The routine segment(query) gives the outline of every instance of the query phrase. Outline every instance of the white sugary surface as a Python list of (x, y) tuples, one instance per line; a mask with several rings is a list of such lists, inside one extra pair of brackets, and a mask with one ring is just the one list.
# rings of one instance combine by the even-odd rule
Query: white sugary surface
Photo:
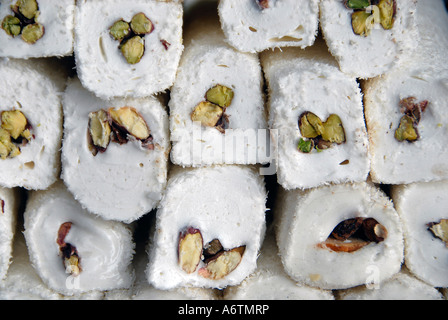
[(0, 287), (1, 285), (1, 281), (6, 277), (10, 263), (12, 262), (13, 242), (16, 229), (17, 214), (20, 199), (17, 191), (13, 189), (3, 188), (0, 187), (0, 256)]
[[(133, 221), (155, 208), (161, 199), (166, 184), (169, 147), (169, 139), (168, 116), (166, 110), (156, 98), (150, 97), (143, 99), (116, 99), (109, 101), (101, 100), (83, 88), (78, 80), (74, 79), (69, 84), (64, 96), (64, 136), (62, 154), (62, 161), (63, 165), (62, 178), (74, 196), (86, 209), (107, 219), (118, 220), (128, 222)], [(155, 149), (149, 150), (143, 147), (140, 141), (133, 140), (123, 145), (111, 142), (106, 151), (93, 156), (89, 149), (87, 136), (89, 119), (88, 114), (102, 109), (106, 110), (112, 107), (117, 108), (126, 106), (132, 106), (142, 115), (148, 126), (154, 139)]]
[(356, 77), (365, 78), (370, 78), (383, 74), (398, 65), (401, 60), (412, 50), (417, 46), (416, 30), (415, 23), (415, 0), (397, 0), (397, 11), (393, 28), (389, 30), (384, 30), (380, 24), (376, 24), (370, 35), (366, 37), (356, 35), (353, 31), (351, 20), (352, 9), (346, 9), (342, 0), (322, 0), (320, 3), (320, 25), (330, 51), (336, 58), (342, 71)]
[[(448, 70), (445, 64), (446, 51), (448, 47), (448, 18), (443, 2), (438, 0), (433, 0), (430, 4), (424, 1), (418, 3), (417, 12), (417, 22), (420, 32), (421, 42), (415, 54), (408, 59), (402, 69), (390, 72), (383, 76), (366, 81), (363, 85), (365, 96), (365, 112), (370, 141), (372, 158), (371, 177), (376, 183), (395, 184), (441, 180), (448, 178), (448, 167), (446, 160), (448, 153), (446, 146), (448, 142), (448, 112), (446, 108), (446, 102), (448, 98)], [(427, 100), (429, 104), (418, 126), (420, 138), (413, 143), (404, 142), (400, 143), (394, 137), (395, 131), (398, 127), (402, 115), (399, 104), (400, 100), (408, 97), (414, 97), (419, 101)]]
[(406, 272), (401, 271), (393, 277), (377, 287), (368, 288), (364, 286), (346, 290), (338, 294), (338, 299), (343, 300), (444, 300), (443, 295), (435, 288), (419, 280)]
[(32, 266), (29, 258), (28, 251), (22, 232), (18, 232), (14, 240), (14, 250), (13, 261), (8, 272), (7, 278), (2, 282), (0, 282), (0, 300), (68, 300), (72, 299), (81, 300), (95, 300), (102, 299), (103, 293), (97, 291), (93, 291), (71, 296), (64, 296), (48, 288), (43, 282)]
[[(22, 40), (20, 35), (15, 37), (10, 36), (2, 29), (0, 29), (0, 57), (21, 58), (49, 57), (54, 56), (67, 56), (73, 54), (74, 31), (74, 16), (75, 0), (38, 0), (39, 11), (39, 15), (36, 21), (44, 26), (45, 33), (43, 37), (34, 44), (29, 44)], [(14, 15), (13, 11), (10, 9), (11, 5), (15, 5), (18, 0), (2, 0), (0, 7), (0, 22), (8, 15)]]
[(269, 0), (269, 8), (261, 10), (255, 0), (220, 0), (218, 8), (222, 28), (228, 43), (237, 49), (244, 52), (259, 52), (269, 48), (294, 46), (304, 48), (313, 44), (318, 31), (318, 19), (319, 13), (318, 0)]
[[(372, 282), (381, 283), (399, 271), (403, 258), (403, 236), (399, 218), (390, 200), (376, 188), (366, 183), (358, 184), (344, 184), (317, 188), (305, 191), (296, 190), (292, 191), (281, 191), (276, 210), (277, 241), (280, 253), (285, 270), (293, 279), (304, 284), (325, 289), (344, 289)], [(385, 240), (377, 244), (373, 242), (362, 248), (352, 253), (337, 252), (316, 247), (316, 245), (325, 241), (340, 222), (356, 217), (373, 218), (386, 228), (388, 234)]]
[[(264, 97), (262, 89), (263, 81), (262, 72), (257, 55), (238, 52), (223, 41), (223, 35), (217, 19), (204, 19), (195, 20), (195, 25), (188, 26), (185, 38), (185, 51), (181, 61), (177, 77), (171, 92), (171, 99), (169, 103), (170, 115), (171, 140), (173, 144), (171, 159), (175, 164), (182, 166), (196, 166), (218, 164), (246, 164), (267, 163), (269, 159), (269, 137), (266, 139), (266, 116), (264, 106)], [(215, 128), (205, 127), (195, 123), (191, 119), (191, 115), (194, 109), (200, 102), (204, 101), (206, 91), (218, 84), (229, 87), (234, 91), (234, 97), (231, 105), (227, 108), (226, 113), (229, 117), (229, 128), (224, 135)]]
[[(84, 210), (80, 205), (64, 187), (63, 183), (59, 181), (48, 190), (35, 192), (30, 195), (24, 216), (25, 229), (24, 233), (32, 265), (45, 284), (51, 289), (65, 295), (72, 295), (92, 291), (102, 291), (130, 287), (133, 281), (133, 272), (131, 268), (131, 261), (134, 250), (131, 228), (119, 222), (107, 221), (97, 218)], [(81, 273), (76, 277), (66, 273), (56, 240), (60, 226), (67, 221), (73, 224), (64, 241), (75, 246), (80, 257)]]
[[(149, 255), (149, 264), (146, 272), (149, 281), (155, 288), (164, 290), (179, 287), (222, 288), (231, 285), (237, 285), (246, 277), (255, 270), (258, 252), (264, 236), (266, 191), (262, 177), (250, 167), (230, 166), (217, 166), (195, 169), (184, 169), (176, 167), (169, 180), (166, 194), (160, 205), (157, 214), (154, 238)], [(214, 239), (219, 239), (224, 249), (228, 250), (245, 245), (246, 248), (241, 262), (235, 270), (220, 280), (213, 280), (204, 278), (198, 274), (198, 270), (205, 265), (202, 261), (194, 273), (188, 274), (182, 270), (178, 263), (178, 251), (179, 233), (188, 227), (193, 227), (200, 230), (205, 244)]]
[[(355, 79), (344, 74), (338, 69), (335, 61), (328, 53), (323, 41), (318, 41), (314, 46), (304, 50), (293, 48), (265, 52), (260, 56), (267, 81), (269, 93), (268, 107), (270, 112), (269, 121), (270, 128), (276, 131), (273, 140), (278, 163), (278, 181), (285, 189), (310, 188), (330, 183), (355, 182), (365, 181), (369, 172), (370, 164), (368, 153), (368, 142), (366, 128), (364, 122), (362, 100), (360, 89)], [(334, 146), (322, 152), (303, 153), (298, 150), (298, 146), (301, 136), (299, 125), (299, 117), (306, 111), (312, 112), (321, 118), (323, 122), (332, 114), (337, 114), (341, 119), (346, 134), (346, 143)], [(340, 165), (346, 160), (350, 160), (348, 165)]]
[[(152, 0), (148, 1), (142, 0), (133, 1), (123, 0), (83, 0), (77, 2), (75, 37), (75, 54), (78, 74), (84, 86), (98, 96), (105, 99), (128, 96), (137, 97), (143, 97), (167, 90), (173, 83), (181, 54), (183, 50), (182, 39), (183, 10), (181, 4), (174, 2), (167, 2)], [(132, 65), (127, 62), (118, 48), (119, 43), (110, 36), (109, 29), (113, 23), (121, 19), (129, 22), (138, 12), (144, 12), (154, 25), (154, 31), (144, 37), (145, 45), (145, 52), (140, 62)], [(171, 44), (167, 51), (162, 43), (162, 39)]]
[(433, 236), (432, 232), (428, 230), (427, 223), (439, 223), (441, 219), (448, 219), (447, 209), (448, 207), (448, 182), (444, 181), (439, 182), (425, 183), (417, 183), (395, 187), (392, 193), (392, 197), (403, 224), (405, 239), (405, 262), (410, 272), (422, 280), (433, 286), (440, 287), (448, 287), (448, 262), (446, 258), (448, 253), (448, 249), (443, 241)]
[(60, 170), (60, 150), (62, 135), (62, 118), (61, 95), (64, 89), (65, 79), (65, 70), (61, 69), (57, 61), (49, 60), (36, 60), (32, 61), (0, 59), (0, 111), (18, 109), (25, 115), (32, 127), (33, 139), (25, 146), (21, 148), (21, 154), (14, 158), (0, 159), (0, 185), (11, 188), (16, 186), (31, 189), (45, 189), (56, 181)]
[(257, 261), (258, 265), (254, 273), (244, 280), (240, 285), (226, 288), (224, 292), (224, 299), (227, 300), (333, 300), (334, 296), (331, 292), (301, 285), (292, 280), (285, 272), (278, 251), (273, 230), (269, 229), (260, 252), (260, 255)]

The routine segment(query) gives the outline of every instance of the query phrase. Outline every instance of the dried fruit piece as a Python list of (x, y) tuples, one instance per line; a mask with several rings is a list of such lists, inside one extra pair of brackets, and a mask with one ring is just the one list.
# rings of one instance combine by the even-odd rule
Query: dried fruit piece
[(185, 230), (179, 234), (178, 251), (178, 262), (180, 266), (185, 272), (189, 273), (193, 273), (196, 269), (200, 262), (202, 257), (203, 243), (203, 239), (200, 230), (190, 227)]
[(414, 126), (414, 122), (412, 118), (406, 115), (401, 118), (399, 127), (395, 132), (395, 138), (399, 141), (401, 142), (406, 140), (407, 141), (411, 142), (416, 141), (419, 137), (418, 131), (417, 130)]
[(80, 258), (78, 253), (76, 247), (70, 244), (65, 242), (65, 239), (71, 228), (72, 224), (71, 222), (64, 222), (59, 228), (56, 241), (59, 246), (59, 255), (61, 256), (65, 270), (73, 276), (75, 277), (79, 275), (82, 270), (80, 264)]
[(43, 37), (43, 36), (45, 32), (44, 26), (38, 23), (33, 23), (35, 24), (30, 24), (24, 27), (22, 31), (22, 39), (26, 42), (32, 44), (33, 44)]
[(371, 18), (371, 13), (369, 13), (365, 11), (354, 11), (351, 16), (352, 20), (352, 27), (355, 34), (362, 36), (367, 36), (370, 34), (370, 30), (372, 29), (373, 18)]
[(108, 110), (110, 118), (111, 118), (113, 127), (116, 128), (118, 127), (120, 131), (124, 131), (129, 134), (140, 140), (145, 140), (149, 138), (151, 133), (149, 128), (146, 122), (142, 116), (138, 112), (135, 108), (131, 107), (122, 107), (120, 108), (111, 108)]
[(21, 31), (21, 24), (19, 19), (18, 18), (11, 15), (8, 15), (3, 19), (1, 28), (9, 35), (14, 37), (15, 36), (19, 35)]
[(142, 35), (147, 34), (152, 32), (154, 28), (153, 24), (149, 18), (143, 13), (139, 13), (135, 15), (134, 15), (132, 19), (130, 24), (131, 28), (135, 34), (140, 35)]
[(435, 237), (443, 241), (448, 248), (448, 219), (442, 219), (437, 223), (429, 223), (428, 226), (428, 230), (430, 230)]
[(121, 47), (121, 51), (126, 60), (129, 64), (134, 64), (139, 63), (144, 54), (145, 48), (144, 40), (139, 36), (135, 36), (125, 42)]
[(19, 12), (27, 19), (34, 19), (38, 10), (38, 5), (36, 0), (20, 0), (16, 3), (16, 7), (17, 7)]
[(196, 122), (200, 122), (204, 126), (213, 127), (217, 126), (220, 120), (222, 119), (224, 111), (221, 107), (217, 105), (207, 101), (203, 101), (196, 106), (191, 116), (192, 121)]
[(362, 9), (368, 7), (370, 4), (370, 0), (347, 0), (345, 1), (345, 5), (347, 8), (356, 9)]
[(206, 96), (206, 100), (223, 108), (225, 108), (229, 107), (233, 99), (234, 95), (234, 94), (233, 90), (227, 87), (221, 85), (217, 85), (207, 91)]
[(343, 144), (346, 140), (345, 136), (345, 132), (340, 117), (335, 114), (331, 114), (328, 118), (325, 123), (323, 123), (324, 130), (322, 134), (322, 138), (326, 141), (338, 144)]
[(88, 134), (89, 140), (89, 148), (95, 157), (98, 152), (104, 152), (107, 148), (110, 142), (111, 132), (111, 127), (108, 121), (108, 117), (106, 111), (102, 110), (98, 110), (100, 111), (90, 113), (89, 116)]
[(229, 274), (236, 269), (242, 260), (245, 250), (246, 246), (242, 246), (226, 251), (222, 251), (208, 260), (205, 267), (199, 269), (198, 274), (205, 278), (214, 280), (218, 280), (223, 278)]
[(395, 1), (393, 0), (380, 0), (378, 6), (380, 13), (380, 22), (383, 28), (387, 30), (392, 28), (394, 23), (395, 5)]
[(313, 113), (311, 112), (305, 112), (300, 116), (299, 121), (299, 128), (302, 136), (306, 138), (315, 138), (323, 134), (324, 130), (324, 127), (322, 122), (320, 118)]
[(129, 25), (130, 24), (123, 20), (118, 20), (110, 27), (109, 32), (112, 37), (116, 40), (120, 41), (129, 35), (131, 31), (131, 30)]

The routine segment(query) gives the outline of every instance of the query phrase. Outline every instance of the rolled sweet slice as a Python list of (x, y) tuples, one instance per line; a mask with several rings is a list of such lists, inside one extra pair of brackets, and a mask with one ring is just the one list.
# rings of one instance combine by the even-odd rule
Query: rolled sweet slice
[(318, 23), (319, 9), (317, 0), (289, 0), (285, 1), (271, 0), (219, 0), (218, 11), (220, 18), (222, 28), (228, 43), (240, 51), (253, 53), (276, 47), (287, 47), (291, 46), (304, 48), (313, 44), (318, 31)]
[(398, 216), (390, 200), (377, 188), (367, 183), (343, 184), (309, 189), (305, 191), (299, 190), (289, 191), (281, 190), (276, 211), (276, 232), (280, 255), (286, 272), (293, 279), (303, 284), (324, 289), (344, 289), (370, 283), (380, 284), (400, 271), (403, 255), (403, 234)]
[(0, 51), (0, 57), (19, 58), (33, 58), (59, 56), (68, 56), (73, 53), (74, 41), (74, 22), (75, 0), (62, 0), (58, 1), (46, 0), (6, 0), (1, 2), (0, 11)]
[(382, 286), (374, 287), (362, 286), (341, 291), (337, 295), (338, 300), (444, 300), (443, 294), (435, 288), (420, 280), (405, 271), (402, 271), (380, 285)]
[(448, 287), (448, 262), (446, 258), (448, 251), (448, 213), (446, 212), (448, 207), (448, 182), (444, 181), (439, 182), (425, 183), (415, 183), (407, 185), (396, 186), (392, 188), (392, 197), (403, 224), (405, 247), (405, 263), (410, 272), (420, 279), (435, 287)]
[(224, 299), (227, 300), (334, 300), (333, 294), (329, 291), (310, 287), (298, 284), (287, 275), (279, 258), (278, 253), (278, 249), (275, 238), (274, 230), (268, 230), (267, 234), (260, 252), (257, 269), (238, 286), (227, 287), (224, 291)]
[(167, 192), (157, 212), (154, 238), (149, 250), (149, 263), (146, 271), (148, 282), (157, 289), (167, 290), (179, 287), (220, 288), (238, 284), (246, 277), (255, 270), (257, 257), (264, 234), (265, 226), (266, 192), (263, 180), (256, 170), (250, 167), (230, 166), (216, 166), (193, 169), (174, 167), (167, 186)]
[(337, 60), (342, 71), (355, 77), (364, 78), (371, 78), (385, 73), (398, 65), (401, 59), (417, 46), (417, 35), (415, 23), (415, 1), (396, 0), (320, 0), (320, 26), (330, 52)]
[(73, 79), (69, 84), (63, 98), (64, 120), (64, 138), (62, 152), (62, 177), (68, 188), (82, 205), (91, 212), (108, 219), (130, 222), (136, 220), (156, 207), (161, 198), (166, 184), (169, 147), (169, 132), (167, 112), (158, 99), (151, 97), (144, 99), (116, 99), (108, 101), (102, 100), (84, 88), (77, 79)]
[(75, 37), (75, 54), (78, 74), (83, 85), (102, 99), (108, 99), (118, 97), (143, 97), (167, 90), (173, 83), (183, 48), (182, 41), (183, 9), (180, 1), (138, 0), (83, 0), (77, 2)]
[(23, 187), (29, 189), (45, 189), (56, 181), (60, 172), (60, 151), (62, 135), (62, 118), (61, 97), (66, 81), (66, 71), (61, 68), (60, 64), (52, 59), (44, 61), (39, 59), (31, 61), (0, 59), (0, 112), (1, 116), (0, 139), (0, 185), (10, 188), (15, 187)]
[(361, 92), (355, 78), (346, 75), (339, 70), (334, 59), (329, 54), (322, 40), (317, 40), (315, 45), (304, 50), (293, 48), (262, 52), (261, 59), (267, 82), (269, 96), (268, 105), (270, 112), (269, 121), (277, 164), (278, 183), (286, 189), (311, 188), (330, 183), (357, 182), (366, 181), (370, 167), (367, 132), (364, 121), (363, 109)]
[(368, 80), (362, 83), (364, 95), (366, 123), (369, 132), (371, 160), (371, 177), (374, 182), (385, 184), (406, 184), (416, 182), (425, 182), (448, 179), (448, 165), (445, 160), (447, 156), (448, 133), (447, 129), (448, 113), (445, 106), (448, 98), (448, 70), (444, 61), (448, 44), (447, 38), (448, 30), (447, 22), (448, 17), (442, 1), (426, 1), (419, 1), (417, 9), (417, 21), (421, 36), (421, 40), (418, 49), (413, 56), (409, 59), (404, 67), (377, 78)]
[(6, 277), (11, 261), (12, 263), (13, 244), (16, 228), (17, 219), (19, 202), (20, 202), (19, 193), (16, 189), (0, 188), (0, 283)]
[(131, 263), (134, 251), (134, 245), (131, 229), (126, 225), (120, 222), (103, 220), (85, 211), (66, 189), (63, 182), (59, 181), (47, 190), (32, 192), (29, 197), (24, 215), (25, 237), (32, 264), (40, 278), (50, 289), (67, 296), (93, 291), (102, 291), (130, 287), (133, 281), (133, 272)]
[(172, 148), (171, 159), (174, 164), (182, 166), (198, 166), (218, 164), (247, 164), (268, 163), (270, 159), (270, 141), (267, 129), (263, 90), (263, 77), (257, 54), (241, 53), (225, 43), (216, 13), (204, 14), (201, 10), (201, 15), (186, 27), (185, 40), (185, 49), (175, 83), (171, 91), (170, 110), (170, 121)]

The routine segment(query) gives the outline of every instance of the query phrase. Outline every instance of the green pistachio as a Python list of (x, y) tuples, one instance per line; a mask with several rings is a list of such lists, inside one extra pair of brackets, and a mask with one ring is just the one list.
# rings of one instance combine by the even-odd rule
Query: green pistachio
[(137, 13), (132, 19), (130, 25), (134, 33), (138, 35), (142, 35), (146, 34), (151, 33), (154, 28), (152, 23), (150, 19), (143, 13)]
[(299, 128), (302, 136), (306, 138), (315, 138), (323, 134), (324, 129), (323, 124), (320, 118), (313, 113), (309, 112), (306, 112), (300, 117), (299, 122)]
[(387, 30), (392, 28), (394, 23), (394, 0), (381, 0), (378, 5), (380, 12), (381, 24), (383, 28)]
[(306, 153), (310, 153), (312, 150), (314, 146), (314, 144), (312, 140), (305, 140), (301, 138), (300, 138), (298, 146), (298, 148), (301, 152)]
[(38, 23), (34, 23), (36, 24), (31, 24), (24, 27), (22, 31), (22, 39), (26, 42), (32, 44), (33, 44), (41, 38), (43, 37), (45, 31), (43, 26)]
[(110, 33), (113, 38), (120, 41), (124, 38), (129, 35), (131, 31), (129, 25), (126, 21), (122, 20), (118, 20), (113, 24), (109, 30)]
[(345, 132), (340, 117), (335, 114), (331, 114), (323, 125), (324, 127), (324, 131), (322, 135), (322, 139), (329, 142), (333, 143), (340, 144), (344, 143), (346, 141)]
[(123, 44), (121, 47), (121, 51), (123, 55), (129, 64), (135, 64), (139, 62), (143, 56), (145, 50), (145, 46), (144, 41), (140, 36), (134, 36)]
[(38, 11), (38, 5), (36, 0), (19, 0), (16, 4), (20, 13), (27, 19), (34, 19)]
[(20, 34), (21, 30), (20, 20), (18, 18), (11, 15), (8, 15), (3, 19), (1, 28), (4, 29), (7, 34), (11, 36), (16, 36)]
[(348, 0), (346, 1), (346, 5), (348, 8), (357, 9), (362, 9), (367, 7), (370, 5), (370, 1), (368, 0)]
[(352, 13), (352, 27), (355, 34), (363, 36), (368, 36), (373, 26), (372, 27), (373, 20), (371, 17), (371, 13), (370, 13), (363, 11), (356, 11)]
[(191, 116), (192, 121), (197, 122), (201, 122), (202, 125), (210, 127), (215, 127), (223, 116), (223, 109), (219, 106), (207, 101), (205, 101), (198, 104), (195, 108)]
[(223, 108), (225, 108), (229, 107), (233, 99), (234, 95), (234, 94), (233, 90), (227, 87), (221, 85), (217, 85), (207, 91), (206, 95), (206, 99), (210, 102), (214, 104), (218, 105)]
[(399, 127), (395, 132), (395, 138), (399, 141), (401, 142), (406, 140), (410, 142), (415, 141), (417, 140), (419, 136), (417, 131), (415, 127), (414, 126), (414, 122), (412, 118), (407, 115), (406, 115), (401, 118)]

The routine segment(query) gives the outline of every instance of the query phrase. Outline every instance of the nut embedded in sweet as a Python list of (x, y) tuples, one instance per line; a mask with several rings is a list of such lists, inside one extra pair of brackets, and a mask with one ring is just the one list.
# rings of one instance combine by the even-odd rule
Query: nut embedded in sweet
[(35, 24), (30, 24), (24, 27), (22, 31), (22, 39), (26, 42), (30, 44), (33, 44), (43, 37), (43, 36), (45, 32), (44, 26), (38, 23), (33, 23)]
[(3, 19), (1, 27), (7, 34), (14, 37), (15, 36), (19, 35), (21, 31), (21, 26), (20, 21), (18, 18), (11, 15), (8, 15)]
[(2, 128), (0, 128), (0, 158), (4, 160), (8, 158), (13, 158), (17, 156), (21, 153), (20, 149), (13, 143), (12, 144), (10, 133), (6, 130)]
[(203, 101), (196, 106), (191, 116), (192, 122), (200, 122), (203, 126), (212, 127), (216, 127), (219, 122), (223, 116), (224, 111), (221, 107), (217, 105), (207, 101)]
[(345, 5), (347, 8), (356, 9), (363, 9), (369, 6), (370, 4), (370, 0), (347, 0), (345, 1)]
[(20, 137), (24, 135), (29, 136), (29, 131), (27, 132), (29, 126), (28, 121), (24, 114), (18, 110), (12, 110), (10, 111), (5, 111), (1, 112), (1, 127), (7, 131), (8, 131), (12, 139), (16, 140)]
[(129, 35), (131, 31), (131, 30), (129, 25), (130, 24), (123, 20), (118, 20), (110, 27), (109, 32), (112, 37), (116, 40), (120, 41)]
[(16, 6), (18, 10), (24, 17), (28, 19), (32, 19), (35, 18), (36, 14), (38, 11), (38, 5), (36, 0), (19, 0), (16, 4)]
[(203, 252), (205, 257), (209, 257), (213, 256), (217, 254), (224, 249), (221, 243), (218, 239), (214, 239), (205, 245), (204, 248)]
[(134, 36), (121, 45), (121, 51), (126, 60), (129, 64), (136, 64), (140, 61), (144, 54), (145, 48), (145, 46), (144, 39), (139, 36)]
[(67, 273), (75, 277), (79, 275), (82, 271), (80, 263), (80, 258), (76, 247), (70, 244), (65, 242), (65, 239), (70, 230), (72, 226), (72, 222), (66, 222), (61, 224), (58, 230), (56, 242), (59, 247), (59, 254), (63, 261), (63, 265)]
[(111, 129), (106, 111), (100, 110), (96, 112), (91, 112), (89, 115), (89, 127), (88, 125), (89, 148), (94, 156), (99, 152), (104, 152), (107, 148), (110, 142), (111, 138)]
[(203, 239), (200, 230), (192, 227), (188, 227), (185, 231), (181, 232), (179, 236), (178, 249), (178, 261), (179, 265), (186, 273), (190, 274), (194, 272), (201, 261), (203, 248)]
[(219, 280), (223, 278), (228, 275), (236, 269), (241, 262), (245, 251), (246, 246), (242, 246), (226, 251), (222, 251), (208, 260), (205, 267), (199, 269), (198, 274), (205, 278), (213, 280)]
[(395, 132), (395, 139), (401, 142), (403, 141), (407, 141), (411, 142), (416, 141), (419, 137), (419, 135), (417, 129), (415, 128), (413, 119), (407, 115), (405, 115), (400, 119), (400, 124), (398, 128)]
[(357, 239), (355, 239), (347, 241), (342, 241), (330, 238), (325, 241), (321, 243), (318, 244), (317, 247), (323, 249), (328, 249), (335, 252), (340, 252), (351, 253), (359, 250), (369, 244), (368, 242), (363, 240)]
[(269, 8), (269, 4), (270, 0), (255, 0), (257, 4), (261, 10), (267, 9)]
[(132, 30), (135, 34), (140, 35), (148, 34), (152, 32), (154, 28), (153, 24), (149, 18), (143, 13), (139, 13), (135, 15), (134, 15), (131, 21), (130, 25)]
[(119, 131), (121, 135), (130, 135), (134, 137), (139, 140), (144, 141), (150, 138), (151, 133), (149, 127), (144, 119), (135, 108), (131, 107), (122, 107), (120, 108), (111, 108), (108, 110), (109, 116), (112, 122), (112, 127), (116, 133)]
[(324, 129), (324, 131), (322, 134), (322, 139), (329, 142), (339, 144), (346, 142), (345, 131), (341, 121), (340, 117), (335, 114), (331, 114), (323, 125)]
[(305, 112), (300, 116), (299, 121), (299, 128), (302, 136), (306, 138), (315, 138), (323, 134), (324, 130), (324, 127), (322, 122), (320, 118), (313, 113), (311, 112)]
[(352, 27), (355, 34), (362, 36), (368, 36), (373, 26), (372, 27), (373, 20), (371, 17), (371, 13), (361, 10), (362, 11), (357, 11), (353, 12), (351, 17), (352, 19)]
[(428, 224), (428, 230), (430, 230), (434, 236), (435, 237), (443, 241), (448, 248), (448, 219), (442, 219), (437, 223), (433, 222)]
[(395, 4), (395, 0), (380, 0), (378, 7), (380, 11), (380, 18), (382, 27), (387, 30), (392, 29), (392, 28), (394, 24)]
[(206, 96), (206, 100), (223, 108), (225, 108), (229, 107), (232, 102), (234, 95), (234, 94), (233, 90), (225, 86), (219, 85), (217, 85), (207, 91)]

